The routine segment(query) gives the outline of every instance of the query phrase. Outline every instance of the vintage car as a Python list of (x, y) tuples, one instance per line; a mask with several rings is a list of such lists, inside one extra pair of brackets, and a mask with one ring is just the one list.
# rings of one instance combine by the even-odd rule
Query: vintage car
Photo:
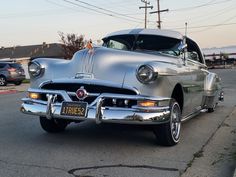
[(70, 122), (76, 122), (76, 123), (87, 120), (94, 120), (97, 124), (104, 123), (135, 124), (144, 125), (148, 125), (155, 135), (159, 144), (169, 146), (177, 144), (180, 139), (181, 122), (185, 121), (193, 117), (203, 110), (208, 110), (208, 112), (213, 112), (218, 102), (223, 99), (223, 93), (219, 76), (207, 70), (203, 54), (197, 44), (191, 39), (180, 34), (180, 33), (168, 30), (144, 29), (134, 29), (130, 30), (124, 30), (109, 34), (103, 40), (103, 46), (90, 49), (86, 49), (76, 52), (71, 60), (44, 58), (36, 59), (29, 63), (29, 71), (31, 79), (31, 86), (28, 91), (28, 97), (22, 99), (23, 103), (20, 110), (24, 113), (39, 116), (41, 127), (48, 132), (62, 132)]

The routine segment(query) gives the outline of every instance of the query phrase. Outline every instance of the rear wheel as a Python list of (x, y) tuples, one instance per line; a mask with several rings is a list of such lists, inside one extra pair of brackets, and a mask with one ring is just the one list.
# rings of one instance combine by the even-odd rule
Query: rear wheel
[(40, 123), (42, 128), (47, 132), (51, 133), (55, 133), (64, 131), (68, 124), (68, 122), (64, 120), (56, 119), (48, 119), (45, 117), (40, 117)]
[(207, 111), (208, 109), (208, 113), (210, 113), (214, 112), (217, 105), (218, 104), (214, 104), (212, 108), (208, 108)]
[(0, 76), (0, 86), (6, 86), (7, 84), (6, 78), (4, 76)]
[(166, 146), (171, 146), (175, 145), (179, 142), (180, 138), (181, 122), (181, 110), (179, 105), (174, 99), (170, 104), (170, 112), (171, 110), (170, 117), (170, 121), (167, 123), (159, 125), (154, 129), (154, 133), (157, 139), (158, 144)]

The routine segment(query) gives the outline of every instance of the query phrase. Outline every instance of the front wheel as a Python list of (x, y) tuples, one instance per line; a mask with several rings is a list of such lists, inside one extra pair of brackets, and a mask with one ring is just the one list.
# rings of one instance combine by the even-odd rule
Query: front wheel
[(211, 113), (215, 111), (217, 104), (218, 103), (215, 103), (212, 108), (209, 108), (207, 109), (208, 113)]
[(167, 123), (159, 125), (154, 129), (154, 133), (156, 137), (159, 144), (162, 145), (167, 146), (171, 146), (175, 145), (179, 142), (180, 138), (181, 122), (181, 110), (179, 105), (174, 99), (170, 104), (170, 121)]
[(56, 119), (48, 119), (45, 117), (40, 117), (40, 122), (41, 126), (46, 132), (51, 133), (55, 133), (64, 131), (66, 127), (68, 124), (69, 123), (64, 120)]

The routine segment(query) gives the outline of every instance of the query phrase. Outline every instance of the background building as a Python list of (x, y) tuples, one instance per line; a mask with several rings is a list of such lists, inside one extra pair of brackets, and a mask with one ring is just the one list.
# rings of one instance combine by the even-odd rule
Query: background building
[(40, 57), (59, 58), (63, 58), (63, 51), (62, 44), (54, 43), (48, 44), (44, 43), (40, 45), (37, 45), (21, 46), (7, 47), (8, 48), (2, 47), (0, 49), (0, 61), (10, 61), (14, 62), (21, 63), (24, 69), (26, 74), (26, 78), (29, 78), (27, 66), (28, 66), (28, 62), (32, 59)]

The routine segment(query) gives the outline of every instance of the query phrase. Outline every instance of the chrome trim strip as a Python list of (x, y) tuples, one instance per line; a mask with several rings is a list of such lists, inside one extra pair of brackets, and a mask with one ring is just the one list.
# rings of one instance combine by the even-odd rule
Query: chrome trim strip
[(204, 109), (200, 109), (201, 110), (198, 110), (194, 112), (189, 115), (186, 116), (181, 119), (181, 122), (185, 122), (190, 119), (194, 117), (200, 113), (201, 111), (202, 110)]
[(43, 82), (39, 85), (39, 88), (42, 88), (44, 85), (49, 84), (54, 82), (52, 80), (48, 80)]
[(166, 97), (153, 97), (145, 96), (137, 95), (133, 95), (117, 94), (103, 93), (98, 97), (111, 98), (118, 99), (120, 98), (134, 100), (144, 100), (159, 101), (163, 101), (170, 100), (170, 98)]
[[(44, 81), (44, 82), (40, 84), (39, 88), (42, 88), (44, 85), (52, 83), (58, 84), (57, 83), (61, 84), (66, 83), (64, 84), (70, 83), (83, 84), (98, 86), (96, 85), (100, 86), (113, 87), (115, 88), (126, 89), (133, 91), (138, 95), (140, 94), (140, 93), (137, 88), (128, 86), (126, 85), (122, 85), (122, 88), (121, 85), (116, 84), (112, 83), (108, 83), (101, 80), (95, 79), (76, 79), (70, 78), (72, 79), (63, 79), (54, 81), (50, 80)], [(91, 85), (91, 80), (94, 82)]]
[[(101, 94), (97, 93), (87, 93), (87, 97), (95, 96), (99, 96)], [(76, 96), (76, 93), (74, 92), (67, 92), (68, 95), (72, 96)]]
[(169, 108), (169, 106), (159, 107), (144, 107), (134, 106), (131, 108), (137, 109), (141, 111), (155, 112), (163, 110), (168, 110)]

